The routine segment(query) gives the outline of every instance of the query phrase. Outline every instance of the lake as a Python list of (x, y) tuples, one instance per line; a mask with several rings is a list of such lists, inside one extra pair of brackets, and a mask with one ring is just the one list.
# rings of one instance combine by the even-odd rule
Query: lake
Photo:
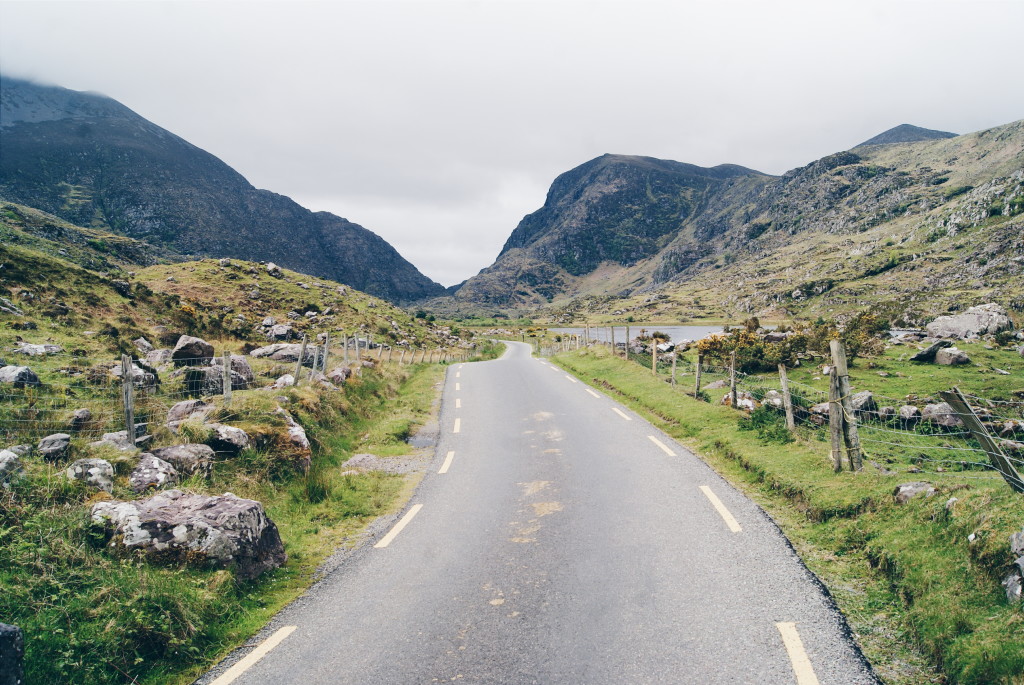
[[(713, 326), (683, 325), (675, 326), (640, 324), (629, 324), (629, 333), (631, 338), (635, 338), (641, 334), (641, 330), (645, 330), (648, 336), (653, 332), (658, 331), (668, 334), (672, 342), (679, 342), (683, 340), (699, 340), (715, 333), (720, 333), (724, 330), (723, 326)], [(590, 333), (592, 339), (600, 341), (609, 341), (609, 326), (591, 326)], [(586, 329), (582, 327), (565, 327), (563, 328), (550, 328), (549, 330), (557, 333), (584, 336)], [(614, 338), (617, 343), (625, 342), (626, 326), (615, 326)]]

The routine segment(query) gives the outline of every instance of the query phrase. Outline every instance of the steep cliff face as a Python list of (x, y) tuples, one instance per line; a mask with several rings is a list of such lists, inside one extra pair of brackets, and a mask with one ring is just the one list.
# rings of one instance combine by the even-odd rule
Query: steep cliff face
[(5, 78), (0, 81), (0, 138), (4, 150), (0, 160), (0, 198), (45, 210), (73, 223), (108, 230), (151, 243), (181, 255), (221, 256), (273, 261), (290, 268), (336, 280), (392, 301), (406, 302), (443, 293), (443, 288), (426, 277), (376, 234), (331, 213), (313, 213), (284, 196), (256, 188), (219, 159), (154, 124), (109, 98)]

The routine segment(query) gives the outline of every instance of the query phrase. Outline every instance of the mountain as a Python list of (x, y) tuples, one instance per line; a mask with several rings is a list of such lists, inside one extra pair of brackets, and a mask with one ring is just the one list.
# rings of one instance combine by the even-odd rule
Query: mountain
[(212, 256), (271, 261), (289, 268), (342, 282), (368, 293), (397, 302), (408, 302), (443, 293), (443, 287), (427, 278), (377, 235), (355, 223), (326, 212), (311, 212), (284, 196), (256, 188), (221, 160), (136, 114), (123, 105), (105, 96), (46, 86), (0, 76), (0, 198), (43, 210), (70, 222), (143, 240), (176, 255)]
[(901, 124), (867, 140), (857, 146), (880, 145), (900, 143), (918, 142), (928, 140), (952, 138), (958, 135), (954, 133), (927, 129), (907, 124)]
[[(546, 303), (556, 296), (592, 290), (596, 279), (603, 288), (635, 289), (658, 281), (662, 261), (678, 265), (700, 252), (687, 238), (713, 233), (722, 213), (729, 212), (749, 201), (773, 177), (732, 164), (708, 168), (647, 157), (605, 154), (559, 176), (552, 185), (542, 208), (524, 218), (508, 238), (495, 263), (457, 288), (454, 293), (456, 303), (472, 305), (526, 306)], [(629, 269), (657, 258), (655, 268), (633, 279)]]

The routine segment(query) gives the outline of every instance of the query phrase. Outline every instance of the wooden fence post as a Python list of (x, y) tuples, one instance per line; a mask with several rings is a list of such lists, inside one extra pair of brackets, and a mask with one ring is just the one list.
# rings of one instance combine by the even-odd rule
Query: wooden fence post
[(228, 406), (231, 404), (232, 396), (231, 368), (230, 354), (228, 350), (224, 350), (223, 355), (223, 365), (222, 369), (223, 375), (222, 377), (223, 399), (224, 406)]
[(343, 344), (343, 364), (347, 367), (349, 363), (348, 342), (349, 342), (347, 333), (342, 330)]
[(674, 388), (676, 385), (676, 378), (677, 360), (678, 354), (674, 352), (672, 357), (671, 378), (671, 386)]
[(840, 401), (840, 394), (837, 371), (834, 365), (830, 371), (829, 398), (829, 430), (831, 441), (831, 458), (833, 462), (833, 468), (836, 473), (841, 472), (843, 467), (842, 451), (843, 437), (843, 412)]
[(939, 395), (960, 417), (966, 427), (974, 436), (1011, 488), (1018, 493), (1024, 493), (1024, 480), (988, 432), (984, 425), (971, 408), (957, 387), (950, 391), (940, 391)]
[(615, 342), (615, 326), (609, 327), (610, 333), (610, 344), (613, 355), (617, 355), (617, 348)]
[(327, 369), (328, 360), (330, 345), (330, 333), (329, 331), (325, 333), (325, 340), (321, 363), (321, 372), (326, 375)]
[(126, 434), (128, 440), (133, 447), (136, 443), (136, 434), (134, 416), (134, 389), (132, 375), (132, 358), (128, 355), (122, 354), (122, 392), (125, 418)]
[(302, 339), (295, 372), (294, 377), (294, 383), (297, 387), (300, 381), (302, 368), (307, 344), (307, 337), (304, 333)]
[(795, 419), (793, 409), (792, 400), (789, 388), (786, 368), (785, 364), (780, 363), (778, 366), (780, 377), (780, 381), (783, 397), (783, 402), (786, 418), (786, 422), (787, 428), (791, 431), (795, 431)]
[(406, 353), (407, 350), (403, 347), (402, 352), (399, 361), (399, 365), (404, 365), (404, 360)]
[(361, 360), (360, 344), (360, 340), (358, 336), (358, 332), (357, 330), (353, 337), (354, 343), (355, 359), (358, 364)]
[(624, 355), (624, 359), (629, 359), (630, 333), (630, 327), (627, 325), (625, 328), (625, 338)]
[(657, 360), (658, 352), (657, 347), (655, 343), (655, 339), (652, 338), (651, 342), (652, 360), (652, 366), (651, 368), (653, 377), (657, 377)]
[(730, 358), (730, 395), (731, 405), (734, 409), (738, 408), (738, 397), (736, 383), (736, 351), (732, 350)]
[(834, 365), (837, 371), (840, 399), (843, 412), (843, 419), (844, 437), (852, 470), (859, 471), (863, 469), (863, 463), (860, 442), (857, 427), (857, 420), (853, 409), (845, 348), (840, 340), (831, 340), (830, 347)]
[(694, 395), (695, 399), (698, 398), (701, 391), (701, 380), (704, 355), (698, 351), (698, 355), (696, 369), (695, 390)]

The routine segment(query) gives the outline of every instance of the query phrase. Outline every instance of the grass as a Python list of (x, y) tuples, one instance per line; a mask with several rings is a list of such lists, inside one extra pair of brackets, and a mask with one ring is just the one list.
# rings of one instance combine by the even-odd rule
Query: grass
[[(991, 683), (1018, 684), (1024, 682), (1024, 609), (1008, 605), (999, 584), (1012, 561), (1007, 542), (1010, 533), (1020, 530), (1023, 499), (1000, 481), (975, 481), (949, 474), (937, 484), (939, 495), (898, 507), (890, 495), (897, 484), (911, 479), (868, 472), (833, 474), (826, 444), (801, 440), (781, 446), (759, 436), (757, 430), (738, 430), (738, 413), (728, 408), (697, 401), (652, 376), (640, 366), (611, 356), (604, 348), (556, 355), (552, 360), (584, 380), (611, 393), (696, 452), (768, 510), (784, 530), (810, 568), (825, 582), (850, 622), (868, 658), (884, 681), (897, 685), (943, 682), (977, 685)], [(948, 511), (944, 505), (951, 497), (958, 498)]]
[[(346, 543), (374, 517), (393, 511), (411, 479), (375, 473), (343, 476), (339, 465), (358, 449), (392, 457), (411, 451), (402, 438), (429, 419), (443, 366), (421, 365), (412, 368), (369, 371), (345, 386), (344, 392), (323, 392), (306, 385), (280, 392), (291, 400), (284, 405), (306, 429), (313, 443), (313, 467), (304, 475), (277, 449), (247, 450), (236, 458), (217, 461), (210, 483), (194, 478), (183, 485), (189, 490), (213, 495), (228, 491), (261, 501), (280, 531), (289, 559), (286, 565), (251, 582), (238, 582), (229, 571), (179, 566), (163, 566), (106, 552), (87, 525), (88, 505), (101, 497), (62, 476), (62, 468), (28, 458), (25, 477), (0, 495), (0, 616), (26, 631), (26, 681), (43, 685), (62, 683), (187, 683), (265, 624), (273, 614), (308, 588), (322, 560)], [(218, 408), (218, 416), (250, 427), (270, 418), (272, 400), (262, 392), (236, 393), (231, 409)], [(133, 498), (126, 484), (127, 469), (118, 469), (114, 497)]]

